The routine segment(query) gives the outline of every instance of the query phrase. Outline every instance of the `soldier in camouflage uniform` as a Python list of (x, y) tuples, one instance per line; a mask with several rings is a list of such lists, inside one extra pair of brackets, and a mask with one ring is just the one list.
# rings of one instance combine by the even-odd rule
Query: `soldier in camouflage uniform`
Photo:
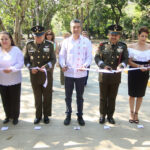
[[(118, 70), (123, 68), (126, 67), (126, 66), (128, 62), (128, 53), (126, 44), (122, 42), (119, 42), (122, 27), (118, 25), (112, 25), (108, 27), (109, 32), (108, 37), (109, 37), (109, 41), (100, 44), (96, 54), (95, 57), (95, 61), (99, 68), (100, 67), (101, 69), (112, 70)], [(107, 114), (107, 119), (109, 123), (114, 124), (115, 124), (115, 120), (114, 120), (113, 116), (115, 109), (115, 102), (118, 91), (118, 88), (121, 81), (121, 72), (117, 73), (100, 73), (99, 76), (100, 97), (100, 105), (99, 109), (100, 113), (100, 118), (99, 123), (101, 124), (105, 123), (105, 117)]]
[[(48, 124), (49, 123), (49, 119), (48, 116), (51, 116), (52, 104), (52, 68), (54, 65), (56, 61), (56, 57), (54, 52), (53, 45), (52, 43), (46, 40), (45, 41), (45, 36), (44, 27), (38, 26), (36, 26), (31, 29), (34, 34), (34, 40), (27, 43), (25, 51), (25, 65), (29, 68), (30, 74), (30, 78), (33, 90), (35, 100), (36, 116), (35, 121), (34, 119), (34, 124), (38, 124), (42, 118), (42, 111), (44, 115), (44, 123)], [(43, 87), (44, 82), (45, 84), (46, 79), (46, 75), (44, 71), (45, 68), (47, 72), (47, 79), (48, 83), (46, 87)], [(33, 68), (35, 67), (39, 67), (39, 69)]]

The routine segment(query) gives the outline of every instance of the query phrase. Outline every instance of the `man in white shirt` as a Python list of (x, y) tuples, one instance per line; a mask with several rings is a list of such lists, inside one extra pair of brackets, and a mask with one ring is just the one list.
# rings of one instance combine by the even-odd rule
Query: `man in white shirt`
[(65, 91), (66, 111), (66, 119), (65, 117), (64, 123), (65, 125), (69, 125), (71, 120), (72, 107), (71, 107), (73, 88), (74, 90), (74, 85), (75, 83), (77, 102), (77, 109), (78, 123), (83, 126), (85, 123), (82, 117), (83, 113), (83, 101), (84, 86), (87, 74), (87, 73), (88, 72), (83, 69), (86, 68), (91, 64), (92, 58), (92, 45), (90, 41), (87, 38), (80, 35), (81, 31), (81, 24), (79, 20), (77, 19), (73, 20), (72, 20), (70, 24), (72, 35), (68, 38), (63, 41), (61, 49), (59, 55), (59, 62), (65, 77)]

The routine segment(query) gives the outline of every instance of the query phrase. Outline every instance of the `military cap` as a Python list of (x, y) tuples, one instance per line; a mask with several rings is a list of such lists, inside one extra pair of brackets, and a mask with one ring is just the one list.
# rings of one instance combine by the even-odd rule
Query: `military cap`
[(34, 34), (36, 36), (42, 36), (45, 32), (44, 31), (44, 27), (37, 25), (33, 27), (32, 26), (31, 30)]
[(120, 25), (115, 25), (117, 24), (113, 25), (110, 25), (108, 28), (109, 33), (112, 34), (116, 34), (114, 35), (121, 34), (122, 28)]

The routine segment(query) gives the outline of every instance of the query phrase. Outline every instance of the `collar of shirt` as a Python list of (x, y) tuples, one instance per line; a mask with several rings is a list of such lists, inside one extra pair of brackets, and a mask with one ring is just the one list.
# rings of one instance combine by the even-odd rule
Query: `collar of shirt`
[(82, 38), (81, 34), (77, 40), (75, 40), (73, 37), (73, 35), (72, 36), (71, 34), (70, 39), (73, 41), (80, 41)]

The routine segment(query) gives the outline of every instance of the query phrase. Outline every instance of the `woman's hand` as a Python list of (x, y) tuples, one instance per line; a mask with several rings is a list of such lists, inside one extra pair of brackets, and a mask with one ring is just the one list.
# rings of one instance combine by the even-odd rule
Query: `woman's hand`
[(140, 70), (143, 72), (147, 71), (147, 68), (144, 68), (144, 65), (138, 65), (137, 69), (138, 68), (142, 68)]
[(4, 73), (9, 73), (13, 71), (10, 69), (4, 69), (4, 71), (3, 69)]

